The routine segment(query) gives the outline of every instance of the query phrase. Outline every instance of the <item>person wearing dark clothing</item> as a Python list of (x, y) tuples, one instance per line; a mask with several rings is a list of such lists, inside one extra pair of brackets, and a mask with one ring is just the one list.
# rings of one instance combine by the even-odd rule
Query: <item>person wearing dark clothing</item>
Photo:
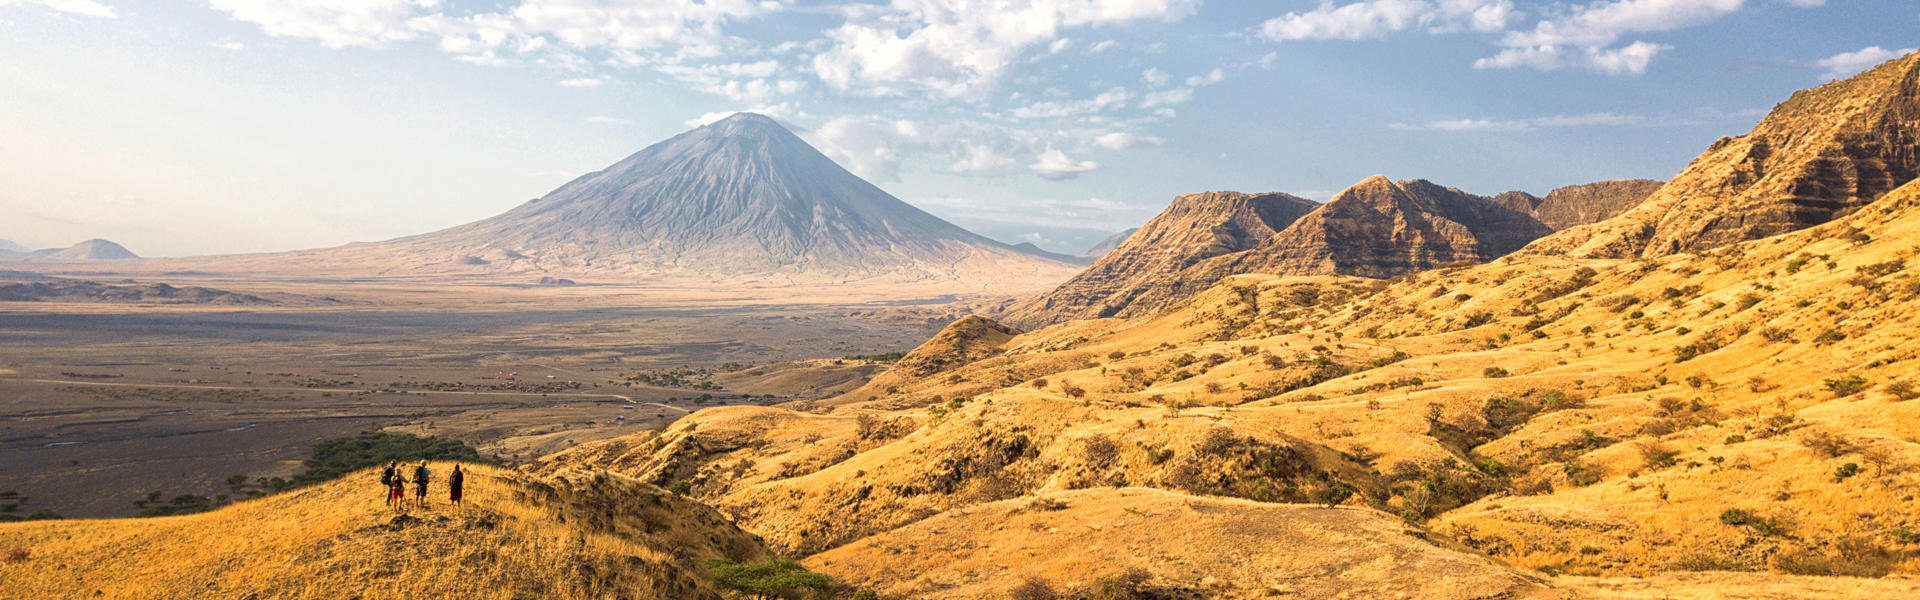
[(416, 486), (416, 498), (419, 503), (424, 506), (427, 501), (429, 478), (430, 473), (426, 462), (422, 461), (420, 465), (415, 469), (415, 473), (414, 482)]
[(397, 464), (397, 461), (391, 461), (389, 465), (385, 467), (382, 473), (380, 481), (383, 491), (387, 496), (387, 501), (390, 506), (395, 501), (390, 492), (391, 485), (394, 479), (399, 476)]
[(388, 496), (388, 504), (397, 510), (404, 509), (405, 501), (405, 486), (406, 482), (405, 478), (396, 473), (388, 482), (389, 495)]
[(464, 479), (464, 474), (460, 466), (456, 465), (449, 476), (450, 502), (456, 505), (461, 505)]

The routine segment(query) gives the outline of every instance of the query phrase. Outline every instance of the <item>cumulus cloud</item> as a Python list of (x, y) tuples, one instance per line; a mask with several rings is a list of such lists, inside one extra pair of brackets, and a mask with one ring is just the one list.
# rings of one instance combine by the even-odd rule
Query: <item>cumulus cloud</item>
[(1216, 84), (1224, 81), (1226, 76), (1223, 70), (1219, 68), (1216, 68), (1205, 74), (1189, 77), (1185, 82), (1188, 87), (1198, 87)]
[(1857, 51), (1840, 53), (1814, 62), (1813, 66), (1823, 70), (1822, 77), (1829, 79), (1842, 79), (1847, 78), (1887, 61), (1916, 52), (1916, 48), (1909, 48), (1890, 50), (1875, 46), (1870, 46)]
[(1485, 32), (1500, 31), (1516, 13), (1511, 0), (1364, 0), (1338, 6), (1324, 1), (1315, 10), (1288, 13), (1264, 22), (1257, 31), (1260, 36), (1276, 41), (1307, 40), (1356, 40), (1382, 37), (1390, 33), (1415, 29), (1443, 33), (1468, 29)]
[(557, 85), (564, 87), (585, 88), (593, 88), (602, 86), (607, 82), (603, 79), (597, 78), (574, 78), (557, 81)]
[(1024, 119), (1049, 118), (1057, 118), (1098, 113), (1104, 112), (1124, 106), (1135, 96), (1125, 88), (1113, 87), (1092, 98), (1075, 101), (1043, 101), (1016, 108), (1010, 112), (1016, 117)]
[[(888, 6), (847, 9), (848, 22), (827, 32), (833, 46), (813, 58), (815, 74), (834, 88), (875, 95), (891, 95), (919, 91), (947, 97), (979, 96), (1029, 47), (1057, 40), (1063, 30), (1147, 19), (1174, 20), (1192, 14), (1201, 0), (1022, 0), (1014, 2), (995, 0), (893, 0)], [(1100, 51), (1104, 43), (1094, 45), (1093, 50)]]
[(91, 0), (0, 0), (0, 7), (16, 5), (35, 5), (40, 6), (64, 13), (90, 17), (113, 19), (118, 17), (116, 11), (110, 6)]
[(1619, 48), (1585, 47), (1569, 47), (1549, 45), (1505, 49), (1494, 56), (1476, 60), (1474, 67), (1483, 69), (1494, 68), (1506, 69), (1524, 67), (1540, 70), (1554, 70), (1566, 67), (1583, 67), (1615, 75), (1627, 74), (1636, 75), (1643, 74), (1655, 57), (1673, 47), (1667, 45), (1638, 41)]
[(1089, 160), (1076, 160), (1068, 156), (1062, 151), (1052, 148), (1047, 148), (1029, 168), (1037, 175), (1043, 179), (1054, 181), (1073, 179), (1084, 173), (1099, 169), (1099, 163)]
[(1148, 68), (1142, 74), (1142, 79), (1151, 86), (1156, 87), (1162, 87), (1171, 82), (1171, 76), (1165, 72), (1155, 68)]
[(331, 48), (361, 47), (379, 48), (394, 42), (415, 39), (418, 34), (407, 23), (428, 9), (438, 7), (438, 0), (210, 0), (211, 7), (230, 14), (233, 19), (258, 25), (269, 35), (309, 39)]

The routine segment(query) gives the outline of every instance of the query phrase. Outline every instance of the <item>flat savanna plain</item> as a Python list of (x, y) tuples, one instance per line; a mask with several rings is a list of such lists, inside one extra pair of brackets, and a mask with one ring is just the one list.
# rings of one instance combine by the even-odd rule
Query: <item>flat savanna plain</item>
[[(19, 493), (15, 513), (51, 510), (70, 517), (126, 516), (149, 494), (240, 497), (270, 478), (291, 476), (317, 442), (371, 429), (453, 437), (510, 462), (530, 459), (584, 442), (655, 429), (700, 406), (780, 402), (824, 394), (860, 382), (882, 367), (864, 361), (804, 360), (910, 349), (954, 316), (954, 298), (935, 294), (912, 300), (913, 289), (766, 290), (596, 284), (543, 286), (466, 281), (321, 281), (186, 274), (132, 274), (132, 282), (201, 286), (272, 299), (259, 305), (104, 301), (0, 302), (0, 490)], [(64, 276), (125, 283), (129, 274), (83, 273)], [(245, 475), (250, 484), (231, 485), (233, 475)], [(691, 386), (709, 380), (719, 389)]]

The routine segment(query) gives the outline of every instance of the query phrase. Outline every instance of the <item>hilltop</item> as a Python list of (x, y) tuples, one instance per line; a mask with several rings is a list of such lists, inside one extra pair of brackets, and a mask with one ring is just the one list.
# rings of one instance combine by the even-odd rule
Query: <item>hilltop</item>
[(119, 244), (108, 240), (95, 238), (83, 241), (68, 247), (37, 250), (29, 250), (11, 242), (0, 243), (0, 259), (22, 260), (32, 262), (74, 262), (140, 259), (140, 257)]
[[(499, 469), (469, 466), (467, 508), (446, 505), (443, 487), (435, 491), (434, 507), (398, 513), (383, 506), (374, 471), (357, 472), (332, 482), (193, 515), (142, 519), (51, 521), (0, 524), (0, 547), (26, 553), (0, 562), (0, 579), (7, 581), (8, 594), (48, 598), (343, 598), (347, 597), (576, 598), (722, 598), (698, 563), (707, 558), (754, 560), (768, 555), (760, 541), (705, 507), (663, 490), (604, 472), (573, 471), (538, 479)], [(435, 465), (444, 476), (451, 465)]]

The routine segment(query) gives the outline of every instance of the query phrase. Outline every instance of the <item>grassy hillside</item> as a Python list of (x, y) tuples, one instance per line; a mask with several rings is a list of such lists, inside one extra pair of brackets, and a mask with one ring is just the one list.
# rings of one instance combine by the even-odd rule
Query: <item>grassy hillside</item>
[(490, 467), (469, 467), (466, 507), (447, 505), (444, 482), (452, 464), (437, 464), (433, 506), (399, 513), (385, 507), (375, 471), (355, 472), (340, 480), (194, 515), (145, 519), (58, 521), (0, 524), (1, 597), (14, 598), (562, 598), (720, 598), (700, 567), (700, 559), (757, 559), (766, 556), (761, 542), (701, 505), (623, 477), (602, 472), (572, 471), (540, 480)]
[[(1920, 243), (1920, 185), (1909, 185), (1832, 224), (1706, 252), (1639, 261), (1526, 256), (1395, 279), (1236, 277), (1156, 317), (1075, 322), (973, 345), (958, 334), (989, 330), (971, 321), (918, 352), (917, 369), (803, 411), (763, 408), (697, 412), (656, 437), (589, 445), (548, 459), (546, 468), (602, 463), (660, 485), (678, 484), (733, 514), (776, 546), (811, 554), (827, 571), (873, 580), (889, 578), (885, 565), (943, 556), (937, 544), (862, 553), (878, 540), (903, 540), (932, 517), (1084, 489), (1135, 486), (1269, 503), (1347, 505), (1398, 518), (1447, 547), (1468, 548), (1528, 572), (1602, 577), (1657, 576), (1678, 591), (1724, 589), (1690, 572), (1745, 572), (1742, 585), (1787, 597), (1828, 587), (1797, 575), (1889, 577), (1867, 590), (1914, 589), (1920, 525), (1908, 508), (1920, 488), (1920, 410), (1912, 367), (1920, 279), (1909, 266)], [(1252, 550), (1256, 562), (1271, 553), (1314, 561), (1338, 530), (1319, 538)], [(1191, 562), (1213, 552), (1209, 544), (1169, 540), (1136, 548)], [(1630, 596), (1650, 588), (1568, 579), (1566, 586)], [(957, 527), (937, 532), (989, 547), (1006, 542)], [(945, 362), (936, 359), (944, 348), (968, 348)], [(916, 570), (896, 567), (893, 575), (912, 581)], [(1160, 585), (1193, 584), (1168, 573)], [(1126, 499), (1097, 500), (1124, 511)]]

